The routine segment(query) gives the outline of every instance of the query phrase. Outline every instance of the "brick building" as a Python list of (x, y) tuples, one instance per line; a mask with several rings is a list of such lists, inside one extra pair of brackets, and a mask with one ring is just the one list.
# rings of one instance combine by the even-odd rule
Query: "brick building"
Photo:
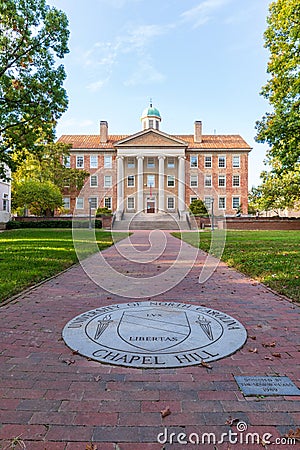
[(170, 135), (160, 130), (161, 116), (158, 110), (150, 103), (141, 116), (142, 130), (132, 135), (110, 135), (108, 131), (108, 122), (100, 121), (100, 135), (63, 135), (58, 141), (72, 145), (69, 159), (65, 162), (68, 166), (88, 170), (90, 176), (85, 188), (77, 198), (66, 191), (64, 200), (66, 208), (72, 211), (76, 208), (76, 214), (86, 214), (90, 206), (93, 210), (99, 206), (106, 206), (115, 212), (119, 221), (123, 212), (132, 213), (143, 212), (149, 214), (163, 212), (176, 213), (186, 211), (193, 198), (202, 198), (209, 210), (213, 197), (215, 213), (235, 214), (239, 206), (246, 215), (248, 202), (248, 155), (251, 150), (250, 146), (238, 135), (202, 135), (202, 122), (196, 121), (194, 125), (194, 133), (189, 135)]

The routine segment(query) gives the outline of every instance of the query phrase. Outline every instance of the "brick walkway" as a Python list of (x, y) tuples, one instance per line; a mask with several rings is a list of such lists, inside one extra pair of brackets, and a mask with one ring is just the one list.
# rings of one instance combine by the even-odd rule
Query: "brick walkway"
[[(245, 422), (248, 426), (247, 432), (270, 433), (274, 440), (300, 425), (300, 397), (243, 397), (232, 375), (287, 375), (299, 386), (299, 307), (250, 279), (238, 273), (221, 263), (211, 278), (203, 285), (197, 284), (199, 270), (206, 256), (200, 251), (197, 263), (193, 269), (178, 286), (159, 296), (154, 300), (193, 303), (211, 307), (232, 315), (243, 323), (248, 333), (248, 340), (242, 349), (230, 357), (211, 363), (211, 369), (200, 366), (175, 369), (144, 370), (104, 365), (72, 353), (62, 340), (61, 333), (65, 323), (80, 313), (101, 306), (128, 301), (122, 297), (107, 293), (92, 282), (78, 265), (53, 279), (22, 295), (16, 300), (1, 308), (1, 414), (0, 441), (4, 449), (12, 438), (20, 436), (29, 450), (85, 450), (88, 443), (93, 442), (97, 450), (151, 450), (193, 448), (214, 449), (214, 445), (157, 444), (157, 435), (167, 428), (169, 433), (215, 433), (218, 439), (230, 430), (237, 432), (235, 424), (231, 427), (226, 423), (230, 417)], [(141, 265), (148, 277), (172, 262), (180, 241), (168, 235), (168, 242), (162, 265), (157, 260), (154, 264)], [(135, 263), (127, 264), (115, 255), (115, 248), (104, 251), (122, 270), (137, 273), (142, 269)], [(263, 449), (262, 445), (217, 443), (215, 449)], [(141, 246), (147, 245), (148, 232), (135, 232), (131, 239)], [(271, 445), (275, 449), (300, 448), (300, 442), (295, 445)], [(160, 411), (168, 405), (172, 414), (162, 419)]]

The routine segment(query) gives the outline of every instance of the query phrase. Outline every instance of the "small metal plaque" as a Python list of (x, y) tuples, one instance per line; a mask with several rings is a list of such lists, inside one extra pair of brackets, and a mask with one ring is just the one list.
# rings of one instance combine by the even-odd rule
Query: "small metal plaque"
[(285, 376), (235, 376), (235, 380), (242, 391), (244, 395), (248, 396), (255, 395), (260, 395), (269, 396), (273, 395), (296, 396), (300, 396), (300, 391), (296, 385), (291, 381), (289, 377)]
[(68, 346), (80, 354), (103, 363), (142, 368), (158, 368), (181, 367), (199, 364), (203, 361), (210, 362), (230, 355), (242, 347), (246, 340), (247, 336), (246, 330), (240, 322), (225, 313), (202, 306), (173, 302), (165, 302), (150, 301), (146, 302), (136, 302), (110, 305), (86, 312), (74, 318), (63, 329), (63, 339)]

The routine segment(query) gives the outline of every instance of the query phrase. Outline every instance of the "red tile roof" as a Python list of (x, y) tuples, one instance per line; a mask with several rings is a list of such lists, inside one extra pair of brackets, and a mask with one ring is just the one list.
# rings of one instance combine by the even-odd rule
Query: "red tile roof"
[[(188, 149), (198, 148), (199, 149), (238, 149), (251, 150), (251, 148), (240, 135), (202, 135), (202, 143), (194, 143), (194, 135), (174, 135), (174, 137), (184, 141), (188, 144)], [(117, 142), (123, 139), (130, 137), (130, 135), (109, 135), (107, 143), (100, 143), (100, 135), (62, 135), (57, 142), (72, 144), (72, 149), (114, 149)]]

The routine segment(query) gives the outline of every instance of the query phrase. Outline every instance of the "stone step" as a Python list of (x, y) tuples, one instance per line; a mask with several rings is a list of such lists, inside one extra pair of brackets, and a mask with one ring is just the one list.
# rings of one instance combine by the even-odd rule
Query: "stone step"
[(185, 230), (189, 230), (188, 224), (185, 222), (181, 222), (177, 223), (176, 221), (172, 220), (164, 220), (148, 221), (132, 220), (131, 222), (127, 220), (122, 220), (114, 223), (113, 230), (123, 230), (127, 229), (132, 230), (152, 230), (156, 229), (165, 230), (178, 230), (180, 229)]

